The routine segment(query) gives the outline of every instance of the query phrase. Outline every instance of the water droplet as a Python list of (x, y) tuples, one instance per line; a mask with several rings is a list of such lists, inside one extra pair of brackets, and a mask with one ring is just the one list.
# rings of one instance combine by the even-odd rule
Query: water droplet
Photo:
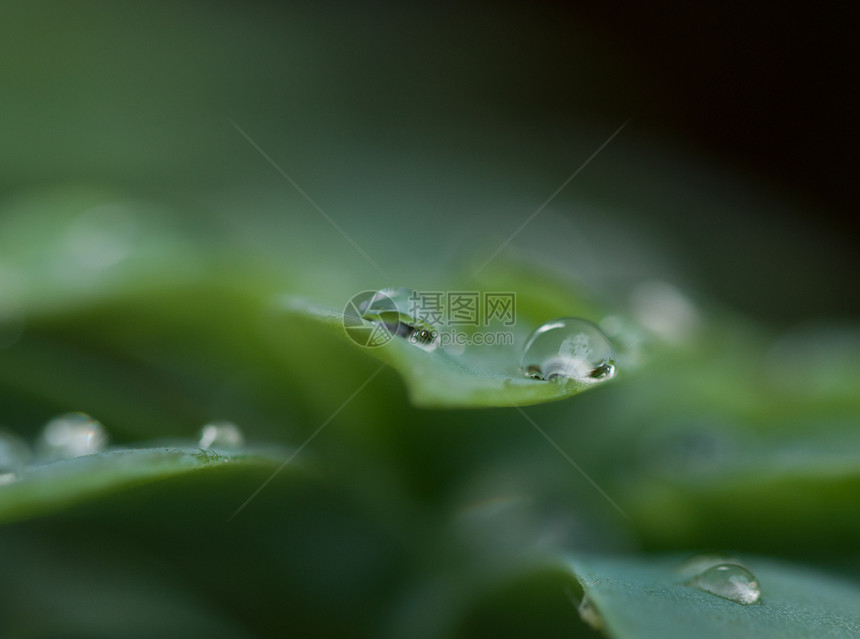
[[(761, 593), (758, 581), (754, 575), (745, 567), (737, 563), (719, 563), (705, 568), (686, 582), (690, 586), (743, 605), (750, 605), (760, 601)], [(699, 561), (704, 567), (708, 562), (703, 559)]]
[(692, 337), (699, 328), (700, 321), (699, 312), (691, 301), (677, 288), (671, 284), (661, 281), (654, 281), (641, 284), (632, 292), (631, 303), (635, 317), (641, 325), (669, 342), (680, 343)]
[(29, 460), (31, 456), (30, 450), (26, 442), (14, 434), (4, 430), (0, 430), (0, 485), (13, 482), (20, 478), (25, 466)]
[(230, 422), (224, 421), (207, 423), (201, 430), (199, 445), (200, 449), (219, 448), (224, 448), (233, 449), (242, 447), (244, 444), (244, 437), (239, 427)]
[(602, 617), (588, 596), (585, 594), (577, 607), (577, 611), (583, 621), (594, 629), (599, 631), (603, 629), (604, 625), (604, 622)]
[(392, 336), (405, 338), (411, 343), (425, 350), (432, 350), (438, 347), (440, 340), (439, 331), (430, 323), (422, 306), (420, 296), (413, 290), (406, 288), (387, 288), (376, 292), (358, 304), (358, 311), (363, 319), (374, 322), (383, 327)]
[(687, 580), (702, 573), (712, 567), (722, 564), (733, 564), (743, 566), (741, 561), (729, 555), (713, 553), (697, 555), (685, 561), (678, 567), (676, 571), (682, 579)]
[(586, 320), (574, 318), (562, 318), (545, 323), (532, 334), (526, 343), (521, 363), (521, 369), (526, 376), (534, 379), (549, 380), (558, 379), (562, 380), (573, 379), (583, 382), (592, 382), (601, 381), (611, 378), (615, 374), (614, 352), (610, 341), (597, 326)]
[(43, 461), (52, 461), (71, 458), (101, 452), (107, 447), (108, 435), (102, 424), (88, 415), (81, 413), (68, 413), (54, 418), (47, 423), (42, 432), (37, 445), (39, 456)]

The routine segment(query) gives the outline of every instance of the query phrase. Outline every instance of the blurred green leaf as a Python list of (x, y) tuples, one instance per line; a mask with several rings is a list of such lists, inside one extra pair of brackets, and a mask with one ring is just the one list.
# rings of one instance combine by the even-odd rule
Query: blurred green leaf
[(0, 487), (0, 523), (41, 515), (59, 509), (67, 508), (78, 503), (147, 483), (166, 480), (189, 473), (198, 473), (201, 486), (205, 485), (206, 473), (219, 466), (236, 475), (262, 469), (272, 469), (287, 456), (276, 448), (252, 452), (218, 451), (168, 446), (148, 449), (116, 450), (59, 461), (28, 468), (22, 478)]

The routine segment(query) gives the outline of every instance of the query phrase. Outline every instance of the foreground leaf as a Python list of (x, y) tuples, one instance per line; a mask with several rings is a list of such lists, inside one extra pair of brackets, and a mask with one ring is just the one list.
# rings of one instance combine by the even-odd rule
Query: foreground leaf
[(805, 567), (759, 558), (745, 562), (761, 584), (762, 604), (742, 605), (682, 584), (683, 576), (677, 570), (681, 561), (674, 558), (643, 559), (633, 558), (587, 557), (571, 559), (568, 564), (603, 623), (607, 635), (614, 639), (663, 639), (696, 637), (700, 639), (714, 639), (726, 637), (758, 639), (795, 637), (838, 638), (856, 637), (860, 631), (860, 587)]

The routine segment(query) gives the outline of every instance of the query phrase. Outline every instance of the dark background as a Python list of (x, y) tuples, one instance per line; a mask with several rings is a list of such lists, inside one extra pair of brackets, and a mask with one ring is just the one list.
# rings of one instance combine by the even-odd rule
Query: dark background
[(858, 11), (849, 5), (833, 6), (820, 3), (761, 4), (733, 2), (709, 3), (604, 3), (570, 5), (563, 13), (585, 20), (599, 29), (639, 62), (653, 80), (653, 97), (660, 107), (660, 124), (677, 127), (678, 133), (727, 158), (740, 162), (805, 197), (819, 202), (820, 222), (856, 234), (860, 222), (858, 192), (857, 116), (860, 106), (857, 39)]
[[(77, 180), (147, 191), (156, 198), (177, 187), (215, 193), (227, 180), (257, 182), (286, 194), (283, 183), (228, 125), (228, 116), (241, 123), (363, 242), (362, 228), (437, 215), (465, 219), (472, 214), (452, 176), (498, 197), (523, 196), (509, 212), (499, 212), (496, 233), (501, 240), (619, 124), (631, 117), (631, 124), (611, 147), (554, 204), (562, 214), (574, 215), (577, 197), (633, 210), (632, 232), (652, 232), (666, 241), (657, 250), (676, 254), (693, 283), (730, 306), (780, 324), (820, 316), (854, 316), (860, 313), (857, 172), (857, 11), (848, 5), (779, 5), (650, 3), (480, 3), (426, 7), (393, 3), (148, 3), (8, 3), (0, 16), (0, 94), (0, 188), (5, 194)], [(670, 182), (688, 181), (657, 150), (677, 147), (702, 160), (686, 185), (686, 200), (680, 204)], [(770, 202), (724, 188), (740, 175), (779, 197)], [(611, 167), (618, 153), (652, 172), (627, 181), (623, 166)], [(360, 173), (383, 158), (394, 168)], [(453, 160), (462, 162), (455, 177), (441, 172)], [(354, 173), (367, 192), (346, 184)], [(656, 152), (636, 157), (627, 145)], [(387, 207), (396, 217), (373, 216)]]
[[(849, 4), (807, 3), (657, 3), (574, 3), (560, 10), (560, 18), (587, 22), (639, 65), (650, 82), (650, 105), (639, 116), (639, 129), (650, 129), (655, 139), (667, 136), (699, 146), (704, 153), (766, 181), (800, 204), (800, 208), (757, 213), (761, 220), (775, 229), (786, 228), (789, 235), (821, 238), (817, 250), (782, 251), (765, 243), (760, 248), (784, 263), (781, 277), (778, 268), (769, 276), (775, 290), (789, 282), (784, 293), (771, 297), (723, 284), (721, 294), (746, 310), (778, 322), (788, 316), (818, 317), (856, 315), (860, 309), (858, 242), (860, 235), (860, 199), (858, 195), (858, 114), (860, 110), (857, 37), (860, 12)], [(802, 266), (825, 269), (807, 281)], [(760, 263), (748, 255), (750, 267), (757, 268)], [(830, 274), (831, 286), (819, 283)]]

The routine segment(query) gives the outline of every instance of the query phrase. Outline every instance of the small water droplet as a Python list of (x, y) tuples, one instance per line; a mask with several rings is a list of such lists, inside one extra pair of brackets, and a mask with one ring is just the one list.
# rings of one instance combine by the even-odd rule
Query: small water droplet
[(760, 601), (761, 594), (759, 582), (753, 574), (745, 567), (736, 563), (721, 563), (707, 567), (687, 581), (687, 585), (743, 605), (750, 605)]
[(599, 631), (603, 629), (604, 625), (603, 618), (590, 599), (586, 594), (585, 594), (577, 607), (577, 611), (583, 621), (594, 629)]
[(40, 458), (44, 461), (52, 461), (71, 458), (101, 452), (106, 448), (108, 441), (108, 435), (102, 424), (88, 415), (81, 413), (67, 413), (54, 418), (46, 424), (38, 441), (37, 447)]
[(244, 446), (244, 437), (239, 427), (231, 422), (223, 421), (219, 421), (206, 424), (201, 430), (199, 445), (200, 449), (219, 448), (234, 449)]
[(615, 374), (614, 352), (610, 341), (598, 327), (587, 320), (574, 318), (561, 318), (544, 324), (534, 331), (526, 343), (521, 363), (521, 369), (526, 376), (534, 379), (551, 380), (562, 380), (573, 379), (583, 382), (592, 382), (601, 381), (611, 378)]
[(14, 434), (4, 430), (0, 430), (0, 485), (10, 483), (18, 480), (21, 476), (25, 467), (31, 456), (30, 450), (26, 442)]
[(411, 343), (425, 350), (433, 350), (439, 346), (440, 340), (439, 332), (423, 315), (420, 297), (414, 290), (406, 288), (388, 288), (378, 291), (359, 304), (358, 310), (362, 318), (376, 323), (383, 327), (393, 336), (405, 338)]

